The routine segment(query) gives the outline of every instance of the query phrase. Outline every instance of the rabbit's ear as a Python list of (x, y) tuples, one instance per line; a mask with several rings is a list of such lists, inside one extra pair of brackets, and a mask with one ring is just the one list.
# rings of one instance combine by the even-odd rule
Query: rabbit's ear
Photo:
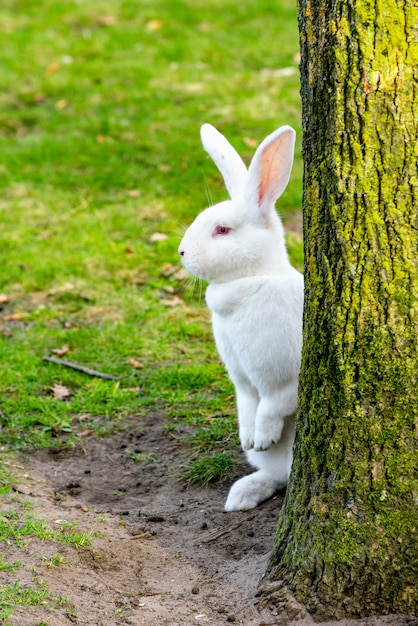
[(256, 221), (261, 217), (264, 222), (273, 208), (276, 200), (282, 194), (288, 183), (293, 163), (296, 132), (290, 126), (283, 126), (267, 137), (259, 146), (253, 158), (249, 168), (247, 187), (247, 192), (251, 209), (257, 209)]
[(245, 187), (247, 176), (247, 169), (241, 158), (236, 151), (223, 135), (210, 124), (204, 124), (201, 128), (201, 139), (204, 148), (211, 157), (222, 175), (226, 186), (231, 198), (237, 197), (243, 193)]

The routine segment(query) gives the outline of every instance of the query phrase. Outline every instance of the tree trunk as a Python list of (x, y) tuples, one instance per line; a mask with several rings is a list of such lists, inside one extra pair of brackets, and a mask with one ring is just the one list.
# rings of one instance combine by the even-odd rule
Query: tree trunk
[(304, 340), (300, 386), (300, 406), (293, 469), (273, 551), (265, 578), (271, 582), (261, 589), (264, 603), (277, 604), (292, 596), (318, 620), (395, 613), (416, 614), (418, 605), (417, 511), (418, 347), (418, 29), (418, 12), (414, 0), (300, 0), (299, 12), (300, 27), (304, 165), (305, 291)]

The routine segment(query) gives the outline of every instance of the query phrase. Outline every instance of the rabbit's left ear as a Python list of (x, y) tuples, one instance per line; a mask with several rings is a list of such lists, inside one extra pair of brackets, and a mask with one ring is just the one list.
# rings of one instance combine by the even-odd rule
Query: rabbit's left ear
[(201, 128), (201, 138), (203, 146), (206, 151), (211, 157), (221, 173), (230, 196), (232, 198), (242, 195), (245, 187), (247, 176), (247, 169), (242, 159), (225, 137), (210, 124), (204, 124)]
[(259, 146), (253, 158), (249, 169), (247, 185), (247, 196), (250, 203), (250, 208), (258, 210), (258, 219), (265, 220), (272, 209), (276, 200), (283, 192), (288, 184), (293, 163), (295, 139), (296, 135), (294, 129), (288, 126), (283, 126), (267, 137)]

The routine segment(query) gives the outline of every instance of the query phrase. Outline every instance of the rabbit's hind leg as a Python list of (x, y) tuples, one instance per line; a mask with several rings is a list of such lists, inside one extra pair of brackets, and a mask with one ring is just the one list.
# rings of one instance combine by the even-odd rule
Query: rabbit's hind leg
[(279, 443), (273, 445), (266, 451), (249, 450), (246, 454), (248, 461), (259, 470), (240, 479), (233, 484), (228, 495), (225, 507), (225, 511), (244, 510), (251, 509), (272, 496), (277, 491), (286, 485), (289, 477), (292, 461), (292, 450), (295, 432), (294, 416), (288, 416), (285, 421), (282, 436)]
[(280, 488), (280, 484), (273, 480), (269, 474), (263, 470), (259, 470), (251, 474), (240, 479), (233, 484), (229, 492), (225, 505), (225, 511), (247, 510), (254, 508), (263, 501), (269, 498)]

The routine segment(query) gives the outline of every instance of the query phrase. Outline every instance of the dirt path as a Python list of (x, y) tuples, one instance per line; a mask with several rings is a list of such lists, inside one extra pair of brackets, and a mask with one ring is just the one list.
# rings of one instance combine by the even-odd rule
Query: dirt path
[[(278, 512), (282, 502), (280, 495), (251, 512), (223, 513), (223, 504), (231, 481), (249, 471), (245, 465), (239, 467), (226, 483), (206, 488), (186, 486), (177, 479), (182, 447), (164, 431), (162, 419), (159, 415), (150, 415), (141, 431), (136, 421), (131, 421), (131, 428), (99, 442), (90, 436), (85, 437), (84, 446), (67, 452), (54, 448), (37, 452), (24, 462), (32, 468), (28, 484), (21, 491), (51, 524), (76, 520), (80, 529), (98, 531), (104, 534), (94, 541), (93, 547), (80, 550), (60, 546), (59, 551), (68, 562), (56, 568), (39, 567), (37, 573), (47, 581), (52, 592), (68, 599), (66, 607), (52, 613), (41, 606), (15, 613), (13, 626), (38, 626), (41, 621), (58, 626), (72, 622), (84, 626), (118, 624), (153, 626), (180, 626), (202, 624), (213, 626), (232, 623), (248, 626), (289, 624), (284, 618), (268, 611), (260, 613), (256, 606), (256, 588), (265, 568), (274, 537)], [(340, 626), (416, 626), (418, 621), (392, 615), (392, 617), (334, 622)], [(35, 551), (47, 558), (57, 549), (56, 545), (45, 547), (34, 540), (27, 550), (27, 562), (33, 563)], [(299, 615), (298, 625), (303, 626), (313, 623), (308, 616)], [(147, 460), (140, 463), (133, 461), (132, 453)], [(22, 549), (15, 557), (22, 562)], [(26, 571), (28, 581), (35, 573)]]

